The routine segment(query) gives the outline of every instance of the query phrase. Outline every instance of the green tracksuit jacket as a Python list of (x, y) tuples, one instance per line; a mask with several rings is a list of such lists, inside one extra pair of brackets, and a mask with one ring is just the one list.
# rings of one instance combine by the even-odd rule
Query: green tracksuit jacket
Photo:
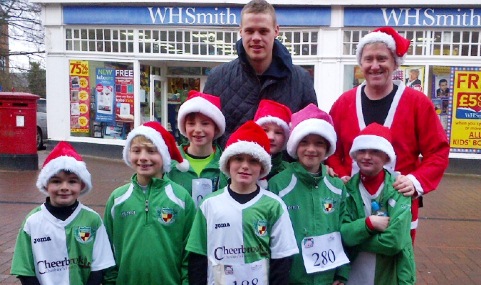
[[(176, 168), (177, 162), (173, 161), (172, 167), (170, 172), (166, 174), (169, 178), (171, 180), (177, 183), (182, 186), (192, 195), (193, 182), (195, 179), (204, 178), (210, 179), (212, 182), (212, 192), (213, 192), (226, 186), (227, 184), (227, 177), (220, 171), (219, 166), (219, 161), (222, 151), (219, 146), (216, 146), (216, 149), (214, 157), (206, 167), (201, 171), (200, 176), (198, 176), (191, 166), (187, 172), (181, 172)], [(183, 145), (178, 148), (183, 158), (187, 157), (183, 148), (188, 145)], [(197, 197), (193, 197), (194, 199)]]
[[(365, 285), (376, 284), (382, 285), (387, 284), (393, 285), (400, 284), (415, 284), (415, 265), (413, 249), (410, 235), (411, 215), (411, 198), (398, 193), (392, 186), (394, 179), (386, 169), (386, 175), (380, 201), (381, 207), (387, 210), (390, 220), (388, 228), (383, 232), (371, 231), (366, 224), (366, 214), (363, 200), (360, 191), (360, 176), (358, 172), (346, 185), (348, 196), (346, 200), (346, 210), (348, 214), (344, 216), (344, 220), (341, 229), (341, 235), (346, 246), (346, 250), (350, 255), (352, 270), (348, 284), (361, 284)], [(362, 276), (354, 279), (354, 271), (363, 272)], [(375, 253), (371, 257), (362, 253)], [(373, 259), (374, 263), (369, 263), (369, 258)], [(360, 262), (356, 262), (356, 258), (361, 258)], [(372, 264), (373, 268), (367, 265)]]
[[(344, 213), (344, 202), (346, 193), (343, 182), (340, 179), (326, 175), (326, 167), (322, 165), (322, 175), (319, 177), (315, 177), (304, 169), (298, 162), (293, 162), (288, 165), (286, 169), (269, 180), (269, 190), (279, 195), (285, 202), (292, 222), (298, 246), (300, 253), (294, 256), (293, 264), (291, 270), (289, 284), (305, 284), (330, 285), (336, 280), (346, 281), (348, 276), (349, 266), (344, 265), (337, 268), (318, 273), (308, 274), (305, 268), (302, 255), (301, 242), (306, 236), (317, 236), (340, 231), (342, 216)], [(325, 204), (331, 205), (331, 208), (326, 209)]]
[(185, 248), (195, 214), (195, 208), (193, 200), (183, 187), (166, 179), (154, 178), (145, 192), (138, 186), (136, 173), (134, 174), (130, 183), (120, 187), (113, 191), (107, 202), (104, 217), (104, 222), (114, 253), (117, 265), (115, 269), (109, 270), (105, 276), (106, 284), (147, 284), (162, 284), (171, 285), (188, 284), (187, 271), (187, 255)]

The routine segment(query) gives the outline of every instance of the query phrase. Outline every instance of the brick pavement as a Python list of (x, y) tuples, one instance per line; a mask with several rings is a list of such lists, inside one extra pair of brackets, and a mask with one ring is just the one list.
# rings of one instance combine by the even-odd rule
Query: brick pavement
[[(446, 174), (442, 181), (438, 190), (427, 195), (424, 201), (424, 208), (421, 209), (419, 227), (415, 247), (418, 284), (437, 284), (441, 285), (460, 284), (481, 284), (481, 171), (479, 175)], [(14, 276), (9, 276), (10, 266), (16, 235), (23, 219), (30, 210), (44, 201), (44, 197), (35, 187), (38, 171), (10, 171), (0, 170), (0, 284), (20, 284)], [(81, 198), (82, 202), (102, 214), (104, 205), (110, 193), (114, 188), (127, 182), (131, 174), (131, 170), (119, 159), (106, 159), (90, 157), (84, 157), (92, 176), (94, 189), (86, 196)], [(39, 161), (42, 163), (48, 151), (39, 151)]]

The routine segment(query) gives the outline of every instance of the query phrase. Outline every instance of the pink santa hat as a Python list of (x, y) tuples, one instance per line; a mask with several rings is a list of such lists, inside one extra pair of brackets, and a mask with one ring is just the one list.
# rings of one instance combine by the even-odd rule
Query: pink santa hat
[(225, 118), (221, 110), (221, 105), (220, 98), (216, 96), (204, 93), (199, 92), (195, 90), (189, 91), (187, 100), (180, 106), (177, 119), (178, 123), (178, 128), (181, 134), (186, 137), (187, 136), (186, 131), (185, 124), (186, 116), (191, 113), (200, 113), (212, 119), (217, 126), (219, 131), (214, 137), (214, 139), (218, 138), (224, 134), (225, 130)]
[(391, 27), (381, 27), (364, 36), (359, 42), (357, 46), (356, 55), (359, 66), (361, 62), (362, 53), (363, 49), (366, 44), (379, 43), (385, 43), (392, 52), (398, 66), (402, 65), (404, 61), (404, 57), (408, 50), (411, 42), (407, 39), (402, 36), (395, 30)]
[(91, 175), (87, 168), (85, 163), (69, 142), (61, 141), (55, 147), (47, 157), (44, 162), (36, 183), (37, 188), (44, 194), (48, 195), (47, 188), (48, 182), (52, 176), (56, 175), (61, 171), (65, 171), (74, 173), (81, 179), (84, 184), (83, 190), (81, 188), (80, 196), (84, 195), (90, 191), (92, 187)]
[[(290, 109), (286, 106), (278, 102), (266, 99), (260, 100), (260, 102), (257, 110), (254, 117), (254, 121), (261, 126), (268, 123), (274, 123), (278, 125), (282, 128), (284, 132), (285, 138), (288, 138), (290, 134), (290, 130), (289, 126), (291, 119), (292, 114)], [(283, 150), (286, 147), (287, 139), (284, 145)]]
[(326, 152), (326, 158), (334, 153), (336, 149), (337, 136), (333, 126), (333, 122), (331, 116), (327, 113), (321, 110), (315, 105), (311, 103), (303, 109), (297, 112), (292, 114), (291, 129), (291, 133), (287, 143), (287, 152), (292, 158), (297, 159), (297, 148), (300, 141), (308, 135), (313, 134), (321, 136), (328, 141), (329, 147)]
[(222, 172), (230, 178), (230, 174), (228, 168), (228, 161), (232, 156), (240, 154), (248, 154), (259, 160), (263, 167), (263, 171), (260, 173), (260, 177), (264, 177), (271, 171), (270, 143), (265, 131), (257, 124), (254, 121), (250, 120), (239, 127), (236, 131), (232, 133), (227, 142), (224, 150), (219, 160), (219, 167)]
[(175, 166), (179, 171), (186, 172), (189, 168), (189, 162), (183, 158), (179, 151), (174, 138), (172, 134), (165, 129), (159, 122), (151, 121), (152, 122), (147, 122), (135, 128), (128, 134), (123, 151), (123, 161), (130, 167), (132, 167), (130, 160), (130, 149), (132, 141), (136, 136), (143, 136), (150, 140), (155, 146), (161, 155), (163, 162), (163, 168), (164, 172), (170, 172), (171, 168), (171, 159), (175, 160), (179, 163)]
[(396, 155), (391, 142), (392, 142), (391, 132), (390, 129), (377, 123), (371, 123), (359, 133), (359, 134), (354, 140), (351, 148), (349, 154), (354, 159), (355, 152), (359, 150), (366, 149), (372, 149), (379, 150), (387, 154), (390, 160), (388, 163), (394, 165), (396, 160)]

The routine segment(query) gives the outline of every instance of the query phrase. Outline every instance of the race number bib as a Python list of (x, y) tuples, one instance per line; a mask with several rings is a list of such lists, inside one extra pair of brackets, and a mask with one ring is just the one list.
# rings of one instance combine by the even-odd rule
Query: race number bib
[(333, 232), (325, 235), (312, 237), (305, 237), (302, 241), (301, 245), (304, 264), (307, 273), (312, 273), (326, 271), (350, 262), (343, 249), (340, 233), (338, 232)]
[(222, 264), (215, 265), (213, 268), (214, 280), (216, 285), (268, 285), (268, 263), (266, 258), (261, 260), (247, 264), (234, 264), (230, 265)]
[(199, 178), (197, 179), (193, 179), (192, 182), (192, 197), (195, 203), (195, 206), (198, 207), (198, 206), (205, 196), (211, 193), (212, 193), (212, 181), (209, 179), (203, 178)]

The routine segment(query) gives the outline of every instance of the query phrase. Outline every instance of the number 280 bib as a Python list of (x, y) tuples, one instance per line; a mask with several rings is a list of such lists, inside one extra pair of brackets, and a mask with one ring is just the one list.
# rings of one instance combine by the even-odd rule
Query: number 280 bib
[(301, 242), (303, 260), (307, 273), (312, 273), (326, 271), (340, 266), (349, 263), (349, 261), (343, 249), (340, 233), (338, 232), (333, 232), (322, 236), (306, 237)]

